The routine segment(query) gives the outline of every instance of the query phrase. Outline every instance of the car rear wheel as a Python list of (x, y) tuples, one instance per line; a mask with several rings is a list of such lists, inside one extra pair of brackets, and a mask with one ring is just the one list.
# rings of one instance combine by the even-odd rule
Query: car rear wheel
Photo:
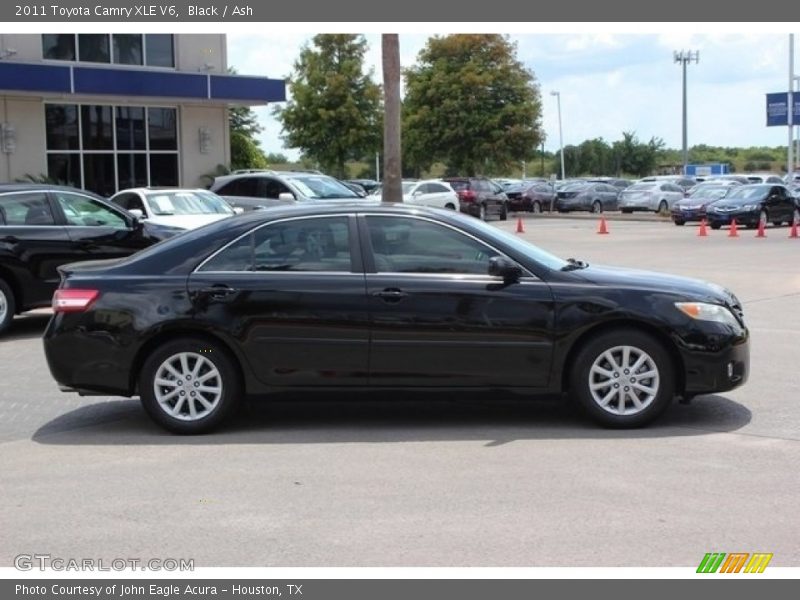
[(201, 340), (187, 337), (176, 339), (161, 345), (145, 360), (139, 379), (139, 391), (144, 408), (152, 419), (161, 426), (175, 433), (184, 434), (198, 434), (210, 431), (219, 425), (231, 412), (237, 403), (241, 394), (241, 384), (238, 372), (228, 353), (216, 344)]
[(674, 220), (675, 225), (678, 226), (683, 226), (685, 225), (685, 221), (681, 220)]
[(711, 229), (716, 230), (722, 229), (721, 228), (721, 224), (717, 223), (714, 223), (710, 224)]
[(446, 209), (455, 210), (456, 208), (454, 204), (452, 203), (447, 203), (445, 206)]
[(674, 382), (675, 374), (671, 358), (660, 342), (646, 333), (633, 329), (622, 329), (601, 334), (592, 339), (581, 348), (573, 364), (570, 380), (570, 391), (589, 417), (605, 426), (622, 428), (643, 426), (655, 419), (670, 404), (675, 392)]
[(666, 200), (662, 200), (659, 205), (658, 207), (658, 211), (657, 212), (661, 214), (666, 214), (668, 211), (668, 204)]
[(501, 206), (500, 216), (499, 217), (501, 221), (506, 221), (508, 217), (508, 209), (507, 205), (504, 201)]
[(479, 207), (479, 214), (478, 218), (483, 221), (487, 221), (487, 215), (486, 208), (485, 204), (480, 204)]
[(535, 200), (532, 204), (531, 211), (533, 213), (538, 214), (542, 212), (542, 207), (540, 202)]
[(596, 200), (592, 203), (591, 209), (591, 213), (601, 213), (602, 211), (602, 205), (600, 201)]
[(15, 312), (15, 301), (13, 292), (8, 284), (2, 279), (0, 279), (0, 333), (4, 332), (12, 323)]
[(623, 209), (620, 209), (623, 214), (630, 214), (634, 211), (631, 209), (621, 208)]

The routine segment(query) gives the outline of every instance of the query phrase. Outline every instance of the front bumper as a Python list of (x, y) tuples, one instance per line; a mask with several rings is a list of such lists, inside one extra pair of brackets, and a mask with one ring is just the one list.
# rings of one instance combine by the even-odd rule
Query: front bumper
[(672, 220), (675, 221), (682, 221), (686, 222), (695, 221), (700, 221), (707, 216), (705, 208), (693, 209), (677, 208), (673, 208), (671, 212)]
[(737, 225), (758, 225), (760, 212), (758, 211), (732, 211), (723, 213), (708, 212), (706, 218), (709, 224), (729, 225), (735, 218)]
[(742, 335), (732, 337), (720, 336), (718, 338), (711, 338), (711, 343), (704, 348), (695, 345), (685, 346), (679, 349), (684, 366), (684, 390), (687, 395), (708, 394), (729, 391), (744, 384), (749, 376), (750, 353), (749, 348), (749, 333), (746, 329)]

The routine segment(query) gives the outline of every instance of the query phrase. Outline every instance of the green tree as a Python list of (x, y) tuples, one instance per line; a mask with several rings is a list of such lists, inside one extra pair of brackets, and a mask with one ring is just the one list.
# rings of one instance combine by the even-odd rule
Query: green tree
[(368, 46), (363, 35), (343, 34), (319, 34), (314, 37), (309, 45), (304, 47), (295, 63), (290, 80), (291, 99), (286, 106), (274, 110), (283, 127), (283, 139), (287, 146), (301, 149), (304, 155), (318, 162), (323, 169), (338, 177), (346, 177), (346, 161), (374, 153), (380, 146), (382, 112), (380, 87), (371, 79), (372, 71), (364, 72), (364, 57)]
[(659, 152), (664, 148), (664, 142), (659, 138), (652, 137), (648, 143), (641, 143), (634, 132), (623, 132), (623, 139), (615, 142), (612, 147), (619, 165), (618, 171), (624, 173), (635, 175), (642, 177), (651, 174), (655, 169), (657, 165)]
[[(258, 136), (263, 130), (254, 111), (246, 106), (233, 106), (228, 109), (230, 135), (231, 169), (262, 168), (267, 167), (267, 160), (258, 140)], [(228, 67), (228, 73), (237, 74), (235, 67)]]
[(281, 153), (272, 153), (272, 152), (266, 155), (266, 159), (267, 163), (272, 164), (285, 164), (291, 162), (285, 154)]
[(439, 161), (446, 163), (449, 171), (463, 175), (501, 171), (535, 157), (543, 135), (541, 127), (541, 98), (534, 74), (516, 58), (516, 46), (504, 36), (494, 34), (466, 35), (433, 36), (417, 57), (417, 65), (405, 70), (406, 92), (403, 109), (403, 129), (404, 163), (411, 169), (420, 171), (429, 169), (432, 163)]

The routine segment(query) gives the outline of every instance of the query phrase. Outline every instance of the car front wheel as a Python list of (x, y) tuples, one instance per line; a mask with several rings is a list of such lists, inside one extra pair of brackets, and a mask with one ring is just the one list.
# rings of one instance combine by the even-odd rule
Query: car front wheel
[(8, 284), (2, 279), (0, 279), (0, 333), (4, 332), (12, 323), (15, 312), (15, 301), (13, 292)]
[(502, 203), (501, 208), (500, 215), (499, 217), (501, 221), (506, 221), (508, 217), (508, 208), (506, 203)]
[(602, 212), (602, 205), (600, 201), (596, 200), (595, 200), (591, 206), (591, 212), (596, 214)]
[(647, 425), (664, 411), (673, 398), (675, 374), (671, 359), (661, 343), (646, 333), (631, 328), (601, 334), (589, 341), (578, 353), (571, 373), (570, 384), (571, 393), (590, 417), (604, 426), (621, 428)]
[(241, 384), (238, 372), (228, 353), (215, 343), (189, 337), (176, 339), (159, 346), (145, 361), (139, 378), (139, 390), (142, 403), (149, 416), (162, 427), (179, 434), (194, 434), (205, 433), (215, 428), (231, 413), (241, 394)]
[(660, 214), (665, 214), (669, 211), (668, 204), (665, 200), (662, 200), (659, 205), (658, 208), (657, 212)]

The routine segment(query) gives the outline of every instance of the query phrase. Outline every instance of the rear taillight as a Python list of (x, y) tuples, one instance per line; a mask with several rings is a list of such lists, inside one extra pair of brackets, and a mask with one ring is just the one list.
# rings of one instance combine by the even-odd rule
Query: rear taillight
[(96, 300), (100, 294), (99, 290), (79, 289), (57, 289), (54, 295), (52, 305), (54, 312), (60, 312), (64, 313), (73, 312), (82, 312), (87, 310)]
[(462, 190), (458, 192), (458, 196), (461, 201), (468, 203), (475, 202), (476, 196), (475, 192), (467, 189), (468, 190)]

